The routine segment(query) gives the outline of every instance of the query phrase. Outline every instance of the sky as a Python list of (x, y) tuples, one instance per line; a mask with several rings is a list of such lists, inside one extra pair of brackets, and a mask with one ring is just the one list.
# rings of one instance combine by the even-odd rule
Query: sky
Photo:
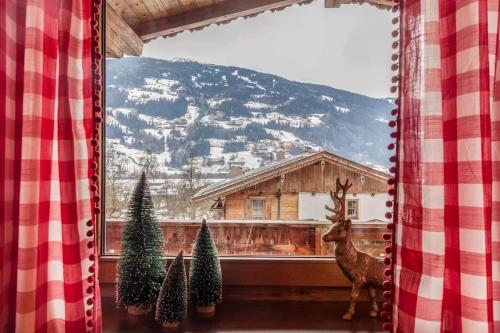
[(345, 5), (338, 8), (324, 8), (324, 0), (317, 0), (310, 4), (301, 6), (296, 5), (274, 13), (267, 12), (253, 18), (241, 18), (224, 25), (212, 25), (200, 31), (191, 32), (187, 31), (170, 38), (159, 38), (144, 45), (143, 56), (166, 59), (185, 58), (207, 63), (222, 65), (231, 65), (277, 75), (296, 81), (322, 84), (374, 97), (390, 97), (390, 60), (392, 39), (391, 32), (393, 28), (391, 21), (393, 14), (369, 5)]

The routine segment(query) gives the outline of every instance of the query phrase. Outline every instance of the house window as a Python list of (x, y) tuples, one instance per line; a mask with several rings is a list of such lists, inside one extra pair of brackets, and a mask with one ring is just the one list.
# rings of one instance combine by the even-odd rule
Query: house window
[(356, 199), (348, 199), (347, 202), (347, 216), (348, 218), (357, 219), (359, 218), (358, 210), (359, 208), (358, 200)]
[(251, 200), (252, 214), (252, 218), (257, 220), (261, 220), (264, 219), (264, 211), (265, 201), (262, 199), (253, 199)]

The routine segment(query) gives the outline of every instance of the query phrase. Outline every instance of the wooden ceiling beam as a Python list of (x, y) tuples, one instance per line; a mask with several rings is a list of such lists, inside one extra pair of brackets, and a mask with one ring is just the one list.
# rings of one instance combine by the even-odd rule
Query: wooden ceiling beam
[(136, 56), (140, 56), (142, 54), (143, 46), (143, 41), (111, 6), (107, 2), (106, 7), (106, 55), (110, 57), (119, 58), (123, 57), (124, 54)]
[(308, 0), (228, 0), (223, 2), (217, 3), (211, 6), (194, 9), (187, 12), (172, 16), (139, 23), (132, 28), (144, 41), (153, 39), (158, 37), (177, 33), (185, 30), (194, 29), (209, 25), (215, 23), (222, 22), (243, 16), (253, 15), (264, 11), (279, 8), (296, 3), (304, 2)]

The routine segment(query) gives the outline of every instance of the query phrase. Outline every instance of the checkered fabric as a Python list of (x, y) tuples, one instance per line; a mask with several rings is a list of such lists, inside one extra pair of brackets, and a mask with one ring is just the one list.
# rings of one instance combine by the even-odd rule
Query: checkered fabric
[(89, 314), (93, 316), (94, 297), (90, 256), (95, 250), (89, 221), (92, 217), (89, 184), (92, 147), (90, 143), (93, 127), (91, 64), (91, 0), (2, 0), (0, 6), (0, 153), (4, 160), (0, 165), (0, 332), (85, 332), (94, 328), (88, 327)]
[(393, 327), (396, 332), (445, 332), (500, 333), (500, 62), (498, 13), (500, 0), (407, 0), (401, 3), (401, 110), (399, 118), (397, 212), (395, 243), (394, 292)]

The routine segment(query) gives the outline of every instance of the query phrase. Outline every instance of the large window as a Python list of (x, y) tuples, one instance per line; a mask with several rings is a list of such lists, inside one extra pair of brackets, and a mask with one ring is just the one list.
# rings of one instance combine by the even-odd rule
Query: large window
[(351, 241), (360, 249), (380, 257), (384, 256), (385, 203), (387, 199), (388, 153), (385, 149), (389, 137), (388, 116), (394, 104), (387, 92), (391, 39), (390, 14), (370, 6), (348, 6), (326, 10), (321, 0), (306, 6), (292, 7), (278, 13), (266, 13), (250, 20), (237, 20), (228, 25), (212, 26), (200, 31), (182, 33), (174, 37), (151, 40), (145, 44), (142, 57), (108, 58), (106, 62), (105, 199), (104, 253), (120, 254), (122, 232), (127, 219), (127, 207), (135, 184), (141, 172), (146, 171), (156, 217), (163, 235), (166, 255), (175, 255), (180, 249), (190, 256), (201, 220), (207, 219), (221, 256), (333, 256), (334, 244), (324, 242), (321, 237), (331, 225), (326, 215), (332, 214), (325, 206), (334, 207), (330, 192), (335, 186), (336, 178), (349, 179), (354, 184), (347, 195), (345, 216), (352, 220)]

